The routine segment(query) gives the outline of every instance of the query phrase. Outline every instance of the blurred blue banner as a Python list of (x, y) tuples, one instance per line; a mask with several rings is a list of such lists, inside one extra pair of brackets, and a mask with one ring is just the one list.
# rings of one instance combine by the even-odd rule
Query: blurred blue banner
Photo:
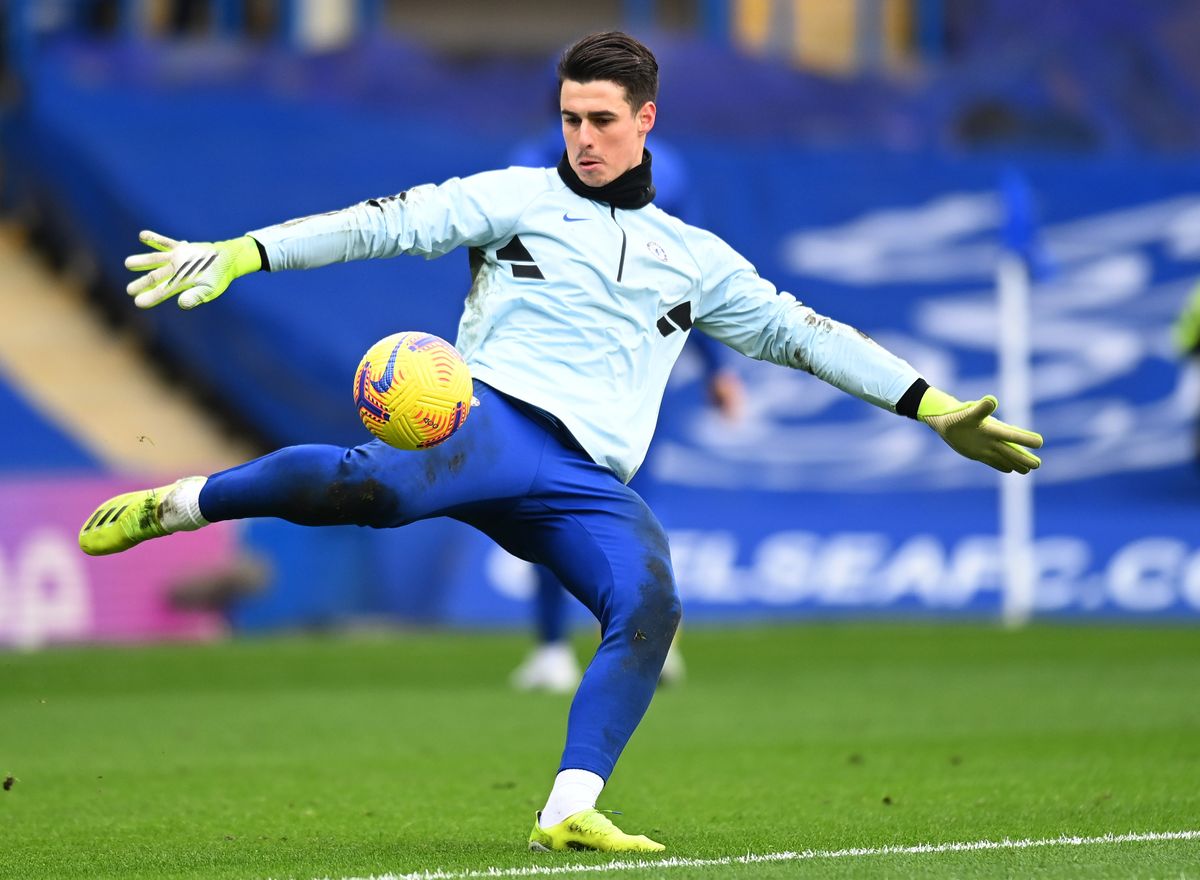
[[(1033, 287), (1034, 428), (1047, 436), (1043, 469), (1036, 474), (1035, 609), (1039, 614), (1196, 616), (1200, 606), (1200, 476), (1194, 467), (1191, 424), (1200, 398), (1199, 378), (1170, 349), (1167, 326), (1193, 281), (1200, 249), (1200, 172), (1164, 163), (1124, 167), (1031, 160), (1024, 168), (1046, 220), (1041, 241), (1057, 272)], [(742, 359), (733, 362), (749, 389), (746, 418), (730, 424), (704, 404), (699, 367), (684, 354), (664, 403), (657, 439), (637, 484), (667, 525), (687, 618), (703, 620), (853, 613), (995, 615), (1001, 606), (1002, 572), (998, 525), (998, 473), (955, 456), (930, 430), (847, 397), (805, 374)], [(818, 309), (854, 324), (916, 365), (932, 382), (967, 398), (997, 390), (997, 319), (993, 275), (1006, 221), (997, 165), (986, 161), (945, 164), (898, 157), (736, 151), (707, 143), (691, 153), (712, 225), (755, 260), (762, 272)], [(425, 619), (477, 625), (515, 624), (529, 618), (530, 570), (463, 526), (445, 523), (422, 526), (432, 531), (361, 536), (383, 558), (412, 561), (431, 576), (419, 589), (406, 574), (408, 563), (380, 564), (381, 593), (411, 596)], [(433, 533), (454, 549), (432, 554)]]
[[(1200, 169), (1193, 161), (1030, 158), (1020, 163), (1022, 196), (1041, 221), (1040, 246), (1055, 272), (1036, 282), (1032, 300), (1034, 425), (1048, 439), (1036, 492), (1037, 608), (1043, 613), (1189, 615), (1200, 613), (1200, 484), (1192, 463), (1192, 420), (1200, 398), (1200, 380), (1171, 353), (1167, 328), (1197, 273), (1200, 250)], [(672, 380), (654, 447), (638, 484), (669, 530), (687, 617), (694, 619), (873, 612), (991, 615), (1000, 607), (997, 474), (957, 457), (927, 428), (851, 399), (805, 374), (740, 359), (735, 364), (749, 391), (745, 419), (728, 424), (704, 405), (697, 365), (685, 358)], [(123, 257), (134, 249), (139, 228), (202, 241), (498, 165), (525, 133), (503, 132), (448, 120), (440, 104), (402, 113), (335, 101), (264, 102), (254, 92), (218, 82), (180, 96), (168, 84), (132, 92), (51, 68), (4, 129), (13, 201), (53, 206), (59, 234), (95, 257), (120, 308), (125, 309)], [(778, 143), (687, 138), (674, 142), (689, 164), (707, 224), (750, 258), (764, 275), (823, 313), (853, 324), (914, 364), (933, 383), (967, 399), (997, 390), (995, 272), (1008, 216), (999, 182), (1014, 160), (851, 149), (818, 152)], [(435, 261), (391, 260), (244, 279), (233, 293), (189, 314), (167, 307), (136, 315), (144, 330), (275, 443), (365, 441), (352, 406), (351, 378), (361, 352), (385, 334), (414, 328), (452, 337), (469, 276), (465, 253)], [(235, 617), (245, 628), (331, 620), (351, 614), (391, 613), (426, 621), (502, 626), (528, 618), (529, 571), (473, 532), (454, 523), (423, 524), (390, 534), (353, 529), (314, 532), (268, 521), (247, 526), (246, 541), (274, 556), (283, 588), (244, 604)], [(88, 70), (86, 53), (69, 62)]]
[[(1170, 351), (1167, 327), (1193, 281), (1200, 252), (1200, 173), (1185, 165), (1029, 161), (1024, 169), (1044, 217), (1043, 246), (1058, 270), (1032, 290), (1034, 427), (1047, 437), (1043, 469), (1036, 474), (1036, 610), (1042, 613), (1195, 615), (1200, 609), (1200, 479), (1193, 465), (1192, 425), (1200, 395), (1196, 374)], [(750, 403), (747, 419), (730, 425), (703, 405), (695, 374), (682, 364), (664, 408), (644, 490), (670, 531), (677, 574), (690, 618), (873, 611), (990, 614), (999, 610), (1002, 567), (998, 537), (998, 480), (1008, 478), (956, 456), (925, 428), (854, 401), (803, 374), (741, 360)], [(967, 398), (997, 390), (997, 319), (993, 276), (1007, 218), (993, 162), (949, 162), (878, 156), (705, 150), (693, 152), (715, 227), (754, 259), (762, 272), (818, 309), (854, 324), (911, 361), (934, 383)], [(524, 589), (515, 568), (496, 567), (507, 595)], [(478, 588), (456, 611), (466, 616), (487, 591)], [(498, 604), (476, 618), (502, 614)]]

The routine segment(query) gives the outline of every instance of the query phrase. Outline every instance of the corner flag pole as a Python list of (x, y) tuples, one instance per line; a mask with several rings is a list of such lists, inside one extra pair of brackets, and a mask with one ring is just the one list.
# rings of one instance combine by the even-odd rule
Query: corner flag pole
[[(1031, 325), (1030, 312), (1031, 270), (1035, 263), (1036, 235), (1032, 193), (1025, 177), (1011, 168), (1004, 176), (1001, 187), (1006, 217), (1004, 227), (1005, 247), (997, 268), (997, 288), (999, 327), (998, 351), (1002, 416), (1005, 421), (1034, 430), (1031, 367)], [(1036, 575), (1034, 552), (1034, 472), (1024, 476), (1000, 475), (1000, 517), (1004, 580), (1002, 615), (1005, 624), (1014, 627), (1023, 625), (1030, 619), (1035, 605)]]

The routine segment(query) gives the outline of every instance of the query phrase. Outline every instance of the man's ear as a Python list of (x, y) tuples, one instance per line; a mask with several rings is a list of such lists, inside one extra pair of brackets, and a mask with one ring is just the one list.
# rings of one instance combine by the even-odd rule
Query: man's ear
[(654, 102), (647, 101), (637, 113), (637, 130), (639, 134), (643, 135), (648, 133), (654, 126), (656, 119), (656, 106)]

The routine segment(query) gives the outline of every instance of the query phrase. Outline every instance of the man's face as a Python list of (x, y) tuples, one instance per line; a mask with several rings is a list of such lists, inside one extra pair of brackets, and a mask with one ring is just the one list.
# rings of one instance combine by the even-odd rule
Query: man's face
[(594, 187), (604, 186), (641, 162), (646, 135), (654, 125), (656, 110), (654, 102), (646, 102), (636, 113), (627, 101), (624, 87), (608, 80), (596, 80), (586, 83), (564, 80), (560, 90), (560, 104), (564, 137), (568, 159), (573, 170), (586, 185)]

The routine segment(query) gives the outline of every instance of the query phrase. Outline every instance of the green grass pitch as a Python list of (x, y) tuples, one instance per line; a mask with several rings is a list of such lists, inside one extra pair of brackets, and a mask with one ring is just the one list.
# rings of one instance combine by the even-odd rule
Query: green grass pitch
[[(696, 863), (621, 871), (627, 877), (939, 877), (1200, 878), (1200, 838), (972, 851), (821, 856), (849, 848), (1200, 830), (1200, 633), (1196, 629), (1042, 625), (1014, 633), (985, 625), (811, 624), (684, 632), (690, 678), (684, 687), (661, 691), (604, 793), (600, 806), (623, 811), (618, 824), (666, 842), (669, 855)], [(531, 854), (525, 837), (555, 773), (569, 699), (512, 693), (505, 680), (529, 641), (518, 634), (400, 633), (373, 636), (272, 638), (203, 646), (67, 649), (0, 655), (0, 774), (13, 780), (0, 794), (0, 878), (352, 878), (440, 870), (451, 873), (527, 867), (600, 866), (614, 857), (587, 853)], [(817, 850), (818, 858), (762, 864), (705, 865), (724, 856)]]

